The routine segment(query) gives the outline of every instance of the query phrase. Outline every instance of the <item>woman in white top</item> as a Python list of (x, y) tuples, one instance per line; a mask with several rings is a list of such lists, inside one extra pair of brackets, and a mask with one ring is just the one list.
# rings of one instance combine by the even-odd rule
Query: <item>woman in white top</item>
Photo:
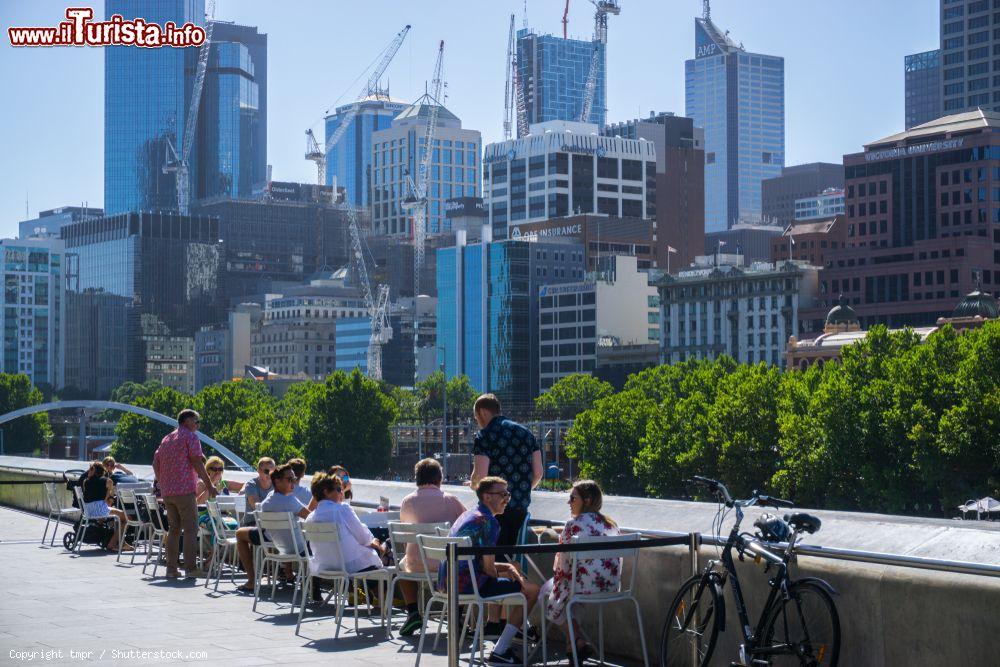
[(312, 571), (327, 569), (343, 569), (352, 574), (381, 568), (385, 548), (360, 520), (352, 507), (344, 502), (344, 487), (338, 476), (325, 473), (315, 473), (312, 479), (311, 490), (317, 502), (316, 509), (306, 518), (306, 523), (320, 522), (337, 524), (340, 537), (340, 549), (332, 543), (313, 543), (310, 567)]

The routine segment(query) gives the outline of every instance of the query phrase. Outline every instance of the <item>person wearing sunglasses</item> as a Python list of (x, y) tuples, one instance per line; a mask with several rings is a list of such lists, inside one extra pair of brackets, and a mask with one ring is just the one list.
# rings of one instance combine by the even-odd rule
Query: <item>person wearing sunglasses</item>
[(261, 457), (257, 463), (257, 477), (248, 480), (243, 486), (240, 492), (245, 496), (247, 507), (247, 517), (252, 518), (252, 512), (258, 503), (262, 501), (271, 493), (273, 488), (270, 475), (276, 466), (274, 459), (269, 457)]
[[(480, 479), (475, 490), (479, 501), (478, 505), (462, 514), (456, 521), (449, 534), (453, 536), (470, 537), (471, 546), (497, 546), (501, 528), (497, 516), (502, 515), (511, 499), (511, 493), (505, 480), (499, 477), (489, 476)], [(482, 597), (491, 597), (519, 592), (523, 593), (527, 601), (529, 614), (537, 599), (540, 587), (526, 579), (514, 564), (496, 562), (495, 555), (483, 555), (474, 557), (471, 570), (465, 561), (459, 563), (458, 580), (460, 594), (473, 594), (473, 576)], [(518, 664), (522, 660), (515, 656), (512, 644), (521, 629), (523, 619), (521, 607), (510, 607), (506, 624), (500, 634), (488, 662), (494, 665)], [(438, 589), (445, 592), (447, 576), (446, 562), (439, 566)]]
[[(237, 492), (240, 487), (239, 482), (225, 481), (223, 478), (225, 468), (223, 460), (218, 456), (213, 456), (207, 459), (205, 466), (212, 484), (218, 495), (229, 495)], [(208, 492), (208, 488), (203, 480), (198, 481), (197, 499), (198, 505), (203, 504), (209, 499)]]
[(169, 527), (166, 540), (167, 562), (166, 577), (179, 578), (179, 563), (178, 558), (182, 533), (184, 549), (184, 569), (188, 577), (204, 576), (204, 572), (197, 566), (198, 534), (197, 484), (199, 479), (205, 484), (209, 498), (214, 498), (217, 492), (204, 464), (204, 455), (197, 434), (201, 417), (194, 409), (184, 409), (178, 415), (178, 428), (163, 438), (153, 457), (153, 466), (156, 483), (161, 493), (166, 510)]
[[(350, 505), (353, 498), (353, 494), (351, 486), (351, 479), (347, 470), (343, 466), (337, 465), (333, 465), (326, 470), (327, 474), (335, 476), (339, 478), (342, 484), (343, 492), (344, 497), (342, 503), (346, 505)], [(318, 503), (314, 497), (307, 506), (310, 511), (314, 511)]]

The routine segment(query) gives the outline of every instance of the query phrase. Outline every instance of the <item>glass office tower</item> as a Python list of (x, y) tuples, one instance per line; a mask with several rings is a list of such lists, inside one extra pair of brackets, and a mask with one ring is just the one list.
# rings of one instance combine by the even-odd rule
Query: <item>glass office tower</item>
[(199, 198), (223, 197), (228, 198), (251, 198), (255, 186), (262, 187), (265, 179), (265, 165), (261, 163), (257, 142), (261, 139), (257, 128), (261, 124), (258, 86), (255, 80), (255, 68), (248, 46), (237, 42), (216, 42), (212, 47), (201, 103), (197, 148), (199, 169), (197, 193)]
[(329, 139), (345, 120), (352, 107), (357, 107), (356, 114), (342, 137), (327, 155), (326, 184), (331, 185), (336, 175), (338, 187), (345, 188), (346, 202), (358, 207), (367, 207), (370, 200), (370, 170), (372, 159), (372, 133), (389, 128), (394, 117), (410, 106), (403, 102), (393, 100), (386, 95), (378, 94), (363, 101), (341, 106), (325, 119), (325, 141)]
[(585, 270), (583, 244), (575, 240), (532, 242), (521, 240), (507, 240), (466, 245), (464, 232), (459, 232), (456, 247), (438, 249), (437, 345), (444, 349), (445, 370), (448, 377), (465, 373), (476, 390), (496, 393), (507, 406), (513, 405), (515, 409), (528, 408), (539, 391), (539, 351), (538, 292), (543, 284), (562, 283), (582, 280)]
[(913, 127), (936, 119), (942, 115), (940, 50), (936, 50), (907, 55), (904, 60), (905, 84), (905, 130)]
[(566, 39), (552, 35), (539, 35), (528, 28), (517, 31), (517, 52), (520, 81), (523, 91), (529, 125), (551, 120), (580, 120), (584, 95), (594, 49), (599, 49), (595, 96), (589, 119), (583, 120), (603, 127), (606, 122), (607, 107), (606, 96), (606, 45), (588, 40)]
[[(180, 151), (193, 77), (186, 73), (194, 71), (198, 49), (140, 48), (129, 46), (105, 46), (105, 214), (112, 215), (128, 211), (176, 209), (175, 175), (162, 173), (167, 155), (167, 138)], [(140, 18), (163, 25), (170, 20), (180, 26), (187, 22), (204, 25), (204, 0), (106, 0), (105, 19), (117, 14), (127, 19)], [(197, 158), (193, 155), (189, 165), (192, 182), (197, 182)]]
[(784, 159), (784, 58), (747, 52), (742, 45), (734, 42), (707, 18), (695, 18), (696, 58), (685, 61), (686, 116), (693, 118), (695, 125), (705, 129), (705, 232), (721, 231), (739, 222), (758, 222), (761, 217), (761, 180), (781, 175)]

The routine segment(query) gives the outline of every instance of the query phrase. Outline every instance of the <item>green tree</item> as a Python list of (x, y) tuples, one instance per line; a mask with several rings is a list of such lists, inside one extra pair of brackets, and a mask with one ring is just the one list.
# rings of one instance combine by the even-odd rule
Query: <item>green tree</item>
[(164, 386), (159, 380), (149, 380), (142, 383), (132, 381), (128, 381), (119, 386), (112, 392), (110, 400), (113, 402), (118, 402), (133, 405), (139, 405), (135, 402), (141, 397), (153, 394)]
[[(163, 438), (176, 427), (133, 413), (124, 413), (119, 420), (115, 433), (116, 439), (112, 447), (112, 454), (117, 459), (131, 463), (148, 464), (152, 462), (153, 455)], [(192, 397), (168, 387), (162, 387), (152, 393), (136, 397), (133, 404), (174, 418), (181, 410), (195, 405)]]
[(378, 384), (355, 369), (350, 375), (340, 371), (328, 376), (323, 383), (302, 383), (286, 394), (285, 403), (290, 399), (297, 402), (292, 419), (296, 426), (295, 440), (300, 443), (310, 465), (321, 469), (339, 463), (358, 476), (372, 476), (383, 474), (389, 466), (392, 446), (390, 428), (397, 418), (398, 409), (392, 400), (381, 389)]
[[(7, 422), (1, 428), (4, 440), (4, 451), (8, 453), (31, 453), (44, 447), (47, 440), (52, 434), (46, 413), (38, 413)], [(33, 386), (27, 375), (0, 373), (0, 415), (44, 402), (42, 392)]]
[(262, 456), (269, 456), (281, 462), (300, 454), (300, 450), (293, 447), (286, 452), (286, 446), (291, 446), (288, 431), (280, 426), (278, 415), (278, 402), (261, 382), (250, 381), (234, 381), (207, 386), (195, 396), (194, 405), (201, 415), (201, 429), (208, 435), (226, 446), (239, 456), (252, 463)]
[[(443, 406), (443, 397), (444, 375), (441, 371), (436, 371), (415, 386), (419, 396), (418, 411), (422, 421), (428, 422), (441, 417)], [(447, 383), (447, 396), (449, 421), (471, 417), (474, 403), (479, 394), (471, 385), (469, 378), (464, 375), (458, 375), (449, 379)]]
[(589, 374), (577, 373), (561, 378), (542, 394), (535, 399), (535, 408), (544, 419), (571, 419), (581, 412), (591, 409), (597, 401), (614, 393), (614, 389), (611, 384), (596, 378)]

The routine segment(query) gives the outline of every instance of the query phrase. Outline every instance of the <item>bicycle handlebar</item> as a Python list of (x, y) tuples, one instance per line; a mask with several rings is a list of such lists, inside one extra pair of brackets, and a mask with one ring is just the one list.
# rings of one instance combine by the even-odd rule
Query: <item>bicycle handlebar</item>
[(692, 476), (692, 481), (707, 486), (709, 490), (722, 496), (725, 503), (728, 507), (732, 507), (734, 505), (734, 501), (725, 485), (713, 479), (695, 475), (696, 476)]
[(693, 475), (691, 481), (708, 487), (711, 492), (721, 495), (727, 507), (733, 507), (737, 505), (748, 507), (754, 505), (770, 506), (776, 508), (794, 508), (794, 502), (762, 494), (755, 490), (751, 498), (743, 501), (734, 500), (724, 484), (716, 480), (701, 476)]
[(755, 496), (757, 499), (757, 504), (769, 506), (776, 508), (794, 508), (794, 503), (790, 501), (762, 494), (755, 492)]

